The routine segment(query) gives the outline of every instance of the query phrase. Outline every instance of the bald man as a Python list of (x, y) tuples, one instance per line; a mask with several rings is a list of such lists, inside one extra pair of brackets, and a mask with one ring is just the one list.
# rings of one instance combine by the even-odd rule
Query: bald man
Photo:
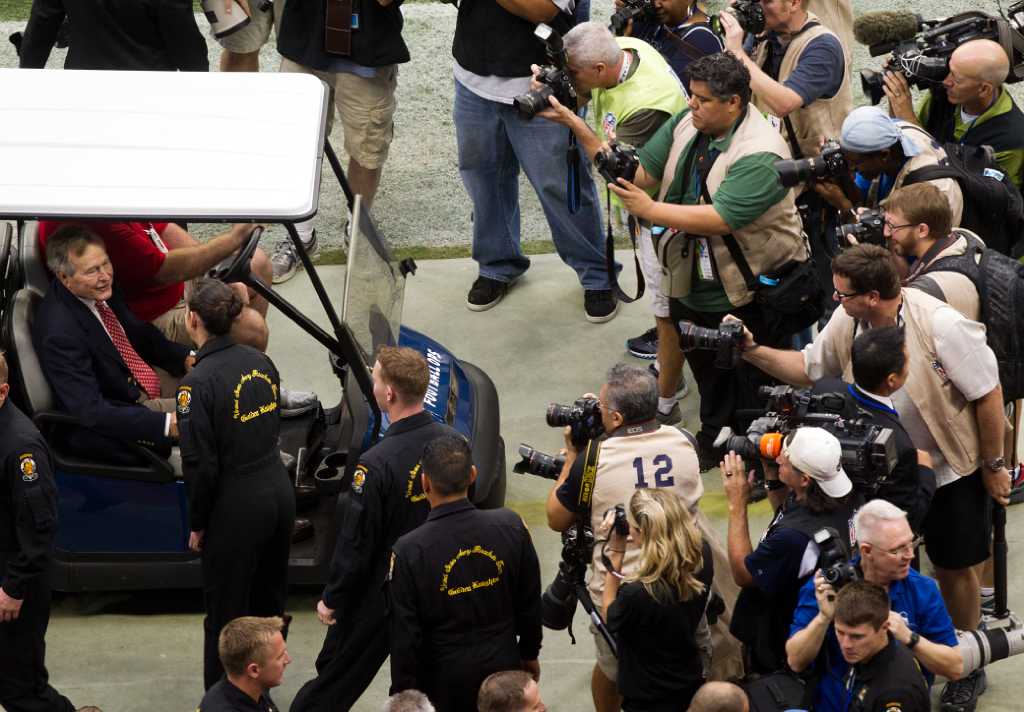
[(747, 696), (743, 689), (734, 684), (727, 682), (714, 682), (708, 682), (701, 686), (693, 698), (687, 712), (749, 712), (749, 704)]
[(1009, 59), (1001, 45), (991, 40), (981, 39), (966, 42), (954, 51), (949, 60), (949, 73), (940, 89), (926, 91), (915, 115), (907, 82), (900, 73), (886, 72), (885, 91), (890, 103), (890, 113), (895, 117), (919, 124), (941, 143), (958, 142), (973, 146), (990, 145), (995, 150), (997, 163), (1019, 189), (1024, 181), (1024, 115), (1003, 86), (1010, 69)]

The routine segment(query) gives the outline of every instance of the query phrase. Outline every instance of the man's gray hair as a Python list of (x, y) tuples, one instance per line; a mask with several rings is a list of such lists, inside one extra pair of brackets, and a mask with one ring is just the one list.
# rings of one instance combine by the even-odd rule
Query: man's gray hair
[(79, 256), (90, 245), (106, 246), (103, 239), (91, 230), (81, 225), (69, 224), (61, 227), (47, 239), (45, 256), (48, 269), (55, 275), (62, 273), (70, 277), (74, 275), (74, 267), (71, 262), (69, 255)]
[(589, 21), (575, 25), (563, 38), (564, 48), (575, 66), (591, 67), (600, 62), (608, 66), (613, 67), (617, 64), (623, 51), (619, 46), (614, 36), (606, 26), (599, 22)]
[(612, 367), (607, 374), (607, 407), (620, 413), (626, 423), (642, 422), (656, 417), (658, 402), (658, 381), (648, 369), (620, 363)]
[(906, 521), (906, 512), (890, 502), (880, 498), (869, 501), (859, 509), (854, 519), (855, 540), (859, 543), (870, 543), (875, 540), (879, 525), (885, 522)]
[(381, 712), (435, 712), (435, 709), (425, 694), (417, 690), (406, 690), (391, 696), (385, 703)]

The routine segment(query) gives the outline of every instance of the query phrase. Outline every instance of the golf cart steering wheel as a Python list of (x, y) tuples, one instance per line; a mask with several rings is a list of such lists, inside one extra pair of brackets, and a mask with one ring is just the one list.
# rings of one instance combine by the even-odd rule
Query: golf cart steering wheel
[(256, 226), (251, 233), (238, 253), (223, 260), (209, 271), (208, 276), (226, 283), (240, 282), (248, 284), (251, 277), (251, 260), (264, 230), (263, 226)]

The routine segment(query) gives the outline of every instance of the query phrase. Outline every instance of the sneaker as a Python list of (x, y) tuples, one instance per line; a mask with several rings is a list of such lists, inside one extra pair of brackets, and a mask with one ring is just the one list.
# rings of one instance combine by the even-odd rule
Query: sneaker
[(467, 307), (472, 311), (479, 312), (489, 310), (500, 302), (506, 294), (509, 287), (508, 283), (481, 276), (479, 276), (472, 285), (467, 297)]
[(995, 596), (994, 593), (991, 595), (982, 594), (980, 601), (980, 611), (982, 619), (990, 619), (995, 617)]
[(955, 681), (950, 681), (944, 686), (940, 698), (941, 712), (974, 712), (978, 699), (986, 690), (987, 685), (985, 672), (983, 668), (973, 672), (965, 677)]
[[(676, 393), (678, 398), (681, 399), (685, 398), (689, 392), (688, 384), (685, 378), (685, 373), (681, 371), (679, 380), (677, 384)], [(657, 380), (659, 376), (659, 370), (657, 366), (657, 362), (656, 362), (649, 365), (649, 370)]]
[[(273, 284), (279, 284), (287, 281), (293, 277), (301, 264), (300, 260), (290, 239), (286, 239), (276, 246), (271, 258), (273, 277)], [(308, 243), (303, 243), (307, 253), (312, 259), (318, 252), (318, 240), (316, 230), (314, 230)]]
[(680, 423), (682, 419), (681, 411), (678, 403), (675, 403), (672, 408), (668, 413), (664, 413), (658, 410), (656, 414), (656, 418), (658, 422), (664, 425), (674, 425)]
[(651, 328), (641, 335), (627, 339), (626, 344), (627, 351), (635, 357), (647, 360), (652, 360), (656, 358), (657, 352), (658, 341), (656, 328)]
[(604, 323), (614, 318), (618, 309), (618, 302), (611, 290), (584, 290), (584, 306), (587, 320), (592, 323)]
[(1011, 482), (1010, 505), (1017, 504), (1024, 502), (1024, 466), (1019, 466), (1011, 469)]

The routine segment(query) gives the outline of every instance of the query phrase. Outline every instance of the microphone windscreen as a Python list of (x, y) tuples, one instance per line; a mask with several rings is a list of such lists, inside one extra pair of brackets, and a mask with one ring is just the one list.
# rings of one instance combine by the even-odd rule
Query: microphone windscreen
[(853, 35), (859, 43), (868, 46), (886, 43), (899, 42), (912, 39), (919, 31), (921, 24), (920, 17), (914, 13), (897, 11), (879, 11), (866, 13), (855, 19), (853, 26)]

